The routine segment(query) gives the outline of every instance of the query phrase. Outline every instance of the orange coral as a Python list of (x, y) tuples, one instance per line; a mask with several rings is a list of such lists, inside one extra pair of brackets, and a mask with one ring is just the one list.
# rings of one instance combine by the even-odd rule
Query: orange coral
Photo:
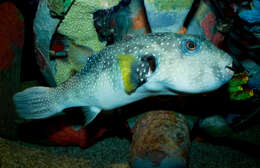
[(107, 128), (98, 126), (98, 125), (93, 126), (89, 126), (76, 130), (73, 127), (72, 121), (70, 121), (68, 117), (67, 119), (65, 115), (64, 117), (58, 117), (48, 121), (45, 125), (43, 129), (47, 136), (47, 140), (52, 143), (58, 145), (66, 146), (69, 145), (78, 145), (83, 148), (85, 148), (93, 144), (99, 140), (100, 139), (101, 139), (105, 132), (109, 131), (108, 130)]
[(86, 129), (81, 129), (77, 131), (74, 130), (72, 126), (64, 126), (59, 130), (50, 135), (48, 138), (49, 141), (55, 144), (64, 145), (72, 145), (77, 144), (81, 147), (83, 147), (83, 148), (87, 146), (88, 139), (88, 135)]

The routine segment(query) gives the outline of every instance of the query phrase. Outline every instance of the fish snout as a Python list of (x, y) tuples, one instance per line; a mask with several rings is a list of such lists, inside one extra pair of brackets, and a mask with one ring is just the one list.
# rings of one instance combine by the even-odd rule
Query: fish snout
[(241, 68), (237, 65), (236, 65), (234, 61), (229, 65), (228, 65), (225, 67), (229, 72), (233, 74), (233, 73), (237, 73), (241, 71)]

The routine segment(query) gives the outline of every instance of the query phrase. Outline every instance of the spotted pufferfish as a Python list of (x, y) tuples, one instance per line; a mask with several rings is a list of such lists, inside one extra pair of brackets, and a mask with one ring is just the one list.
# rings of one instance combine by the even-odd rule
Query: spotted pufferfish
[(85, 115), (85, 126), (89, 123), (103, 110), (110, 110), (139, 100), (151, 96), (168, 95), (194, 94), (212, 91), (217, 89), (230, 80), (233, 74), (232, 65), (233, 60), (231, 56), (216, 47), (206, 38), (194, 35), (185, 35), (166, 32), (164, 33), (153, 33), (141, 35), (126, 39), (112, 45), (108, 46), (99, 52), (89, 57), (85, 65), (80, 71), (63, 83), (56, 87), (33, 87), (25, 90), (14, 95), (13, 99), (16, 106), (17, 112), (22, 118), (31, 119), (47, 118), (61, 112), (64, 109), (72, 107), (82, 107)]

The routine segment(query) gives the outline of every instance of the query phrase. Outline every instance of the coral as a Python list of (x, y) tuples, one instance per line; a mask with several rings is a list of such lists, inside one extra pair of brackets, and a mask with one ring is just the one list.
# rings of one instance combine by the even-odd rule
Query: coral
[(221, 47), (221, 44), (224, 39), (224, 37), (221, 33), (217, 32), (214, 31), (214, 30), (216, 23), (216, 16), (212, 13), (210, 13), (204, 18), (205, 19), (201, 21), (201, 25), (204, 31), (205, 35), (208, 39), (212, 41), (212, 43), (219, 47)]
[(75, 0), (75, 2), (72, 6), (70, 10), (65, 17), (65, 18), (58, 29), (58, 32), (74, 40), (78, 44), (87, 46), (91, 48), (95, 51), (98, 51), (102, 49), (106, 44), (105, 42), (100, 42), (94, 26), (93, 13), (98, 10), (104, 9), (112, 7), (116, 5), (121, 1), (119, 0), (105, 0), (107, 1), (99, 0), (93, 0), (89, 1), (81, 0)]
[[(146, 11), (149, 24), (152, 32), (177, 32), (183, 25), (184, 20), (190, 9), (193, 1), (191, 0), (180, 1), (174, 0), (169, 0), (165, 1), (161, 0), (154, 1), (156, 0), (145, 0), (144, 3)], [(201, 27), (197, 19), (193, 19), (187, 29), (187, 33), (190, 34), (200, 34), (200, 36), (203, 32)]]
[(74, 0), (48, 0), (48, 7), (50, 10), (52, 16), (57, 17), (63, 17), (65, 13), (71, 5), (73, 1)]
[[(81, 68), (85, 65), (85, 62), (88, 56), (89, 58), (93, 53), (93, 51), (87, 47), (85, 47), (79, 46), (72, 42), (72, 40), (67, 40), (69, 44), (68, 46), (69, 46), (67, 54), (68, 54), (68, 58), (66, 58), (56, 59), (56, 69), (55, 80), (57, 84), (58, 85), (62, 83), (77, 72), (79, 72)], [(67, 44), (63, 44), (59, 45), (59, 44), (56, 46), (63, 46)]]
[(72, 63), (70, 58), (70, 56), (68, 61), (61, 60), (57, 60), (56, 63), (56, 68), (57, 70), (55, 76), (55, 80), (57, 84), (58, 85), (62, 83), (68, 79), (68, 78), (72, 76), (77, 72), (83, 67), (82, 65), (80, 66), (76, 65)]

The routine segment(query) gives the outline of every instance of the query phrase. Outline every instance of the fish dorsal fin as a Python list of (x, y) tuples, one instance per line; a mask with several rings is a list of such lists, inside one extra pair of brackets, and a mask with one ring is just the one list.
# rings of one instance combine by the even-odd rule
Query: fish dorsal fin
[(142, 56), (139, 60), (136, 56), (128, 54), (121, 54), (123, 55), (119, 55), (118, 60), (119, 65), (122, 76), (124, 88), (126, 93), (130, 95), (131, 94), (139, 87), (144, 84), (147, 80), (148, 77), (154, 72), (156, 67), (155, 58), (154, 56), (150, 56), (146, 55)]

